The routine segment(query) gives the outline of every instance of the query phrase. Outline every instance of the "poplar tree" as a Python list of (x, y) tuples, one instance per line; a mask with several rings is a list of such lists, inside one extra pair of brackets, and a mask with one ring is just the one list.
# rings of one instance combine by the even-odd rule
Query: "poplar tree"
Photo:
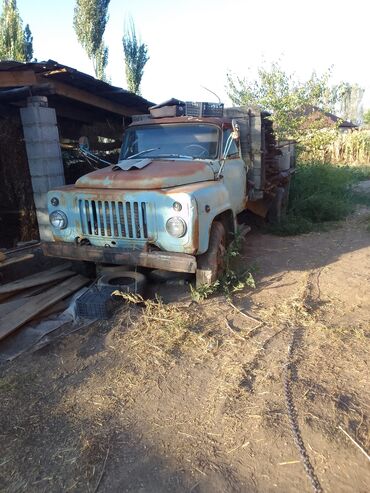
[(108, 63), (108, 47), (105, 46), (104, 42), (102, 42), (96, 54), (95, 59), (95, 69), (96, 77), (108, 83), (108, 79), (105, 73), (105, 69)]
[(108, 19), (108, 9), (110, 0), (76, 0), (74, 12), (74, 20), (73, 25), (79, 42), (86, 52), (93, 65), (96, 78), (105, 79), (105, 70), (108, 60), (108, 48), (104, 46), (103, 37)]
[(33, 56), (33, 37), (30, 29), (29, 24), (27, 24), (24, 30), (24, 43), (25, 61), (28, 62), (32, 60)]
[(28, 24), (23, 32), (23, 23), (17, 7), (16, 0), (3, 0), (2, 12), (0, 18), (0, 60), (13, 60), (22, 62), (31, 60), (33, 55), (33, 38)]
[(148, 52), (148, 48), (146, 44), (141, 42), (140, 38), (136, 34), (135, 26), (133, 21), (131, 18), (129, 22), (126, 26), (124, 31), (124, 35), (122, 39), (125, 62), (125, 71), (128, 90), (136, 94), (140, 94), (140, 85), (146, 63), (149, 59)]

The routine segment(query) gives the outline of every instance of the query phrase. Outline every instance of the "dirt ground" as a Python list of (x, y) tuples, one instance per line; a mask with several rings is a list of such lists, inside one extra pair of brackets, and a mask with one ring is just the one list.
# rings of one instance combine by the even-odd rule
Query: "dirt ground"
[[(370, 470), (368, 459), (342, 431), (347, 431), (360, 446), (369, 453), (370, 380), (369, 363), (370, 311), (370, 234), (366, 228), (370, 212), (362, 209), (335, 230), (287, 238), (276, 237), (254, 232), (248, 235), (239, 262), (255, 268), (256, 290), (248, 289), (234, 295), (231, 303), (222, 296), (214, 296), (198, 305), (190, 302), (185, 287), (169, 286), (172, 297), (181, 299), (179, 303), (123, 306), (113, 321), (97, 323), (0, 368), (0, 491), (5, 492), (175, 492), (210, 493), (233, 492), (308, 492), (312, 490), (293, 439), (284, 389), (286, 377), (292, 389), (300, 432), (315, 473), (325, 492), (369, 492)], [(286, 366), (289, 345), (294, 334), (295, 339), (289, 373)]]

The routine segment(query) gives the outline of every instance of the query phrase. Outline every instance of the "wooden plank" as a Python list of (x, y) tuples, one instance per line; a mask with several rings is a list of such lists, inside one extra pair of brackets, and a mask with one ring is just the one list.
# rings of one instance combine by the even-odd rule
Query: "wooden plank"
[(36, 78), (35, 73), (31, 70), (26, 70), (24, 71), (0, 71), (0, 87), (12, 87), (30, 85), (36, 84)]
[(47, 283), (40, 286), (36, 286), (19, 291), (6, 294), (0, 294), (0, 310), (4, 302), (9, 303), (7, 302), (22, 299), (24, 303), (25, 301), (24, 299), (41, 293), (54, 286), (61, 281), (57, 280), (52, 282)]
[[(40, 242), (38, 241), (33, 242), (33, 240), (25, 244), (21, 245), (11, 249), (6, 249), (6, 254), (8, 255), (12, 253), (18, 253), (25, 250), (31, 250), (39, 246), (40, 246)], [(22, 209), (18, 211), (8, 211), (15, 214), (24, 213), (26, 209)]]
[(41, 312), (36, 316), (32, 318), (32, 322), (37, 321), (39, 321), (56, 313), (64, 311), (68, 306), (69, 304), (70, 303), (66, 300), (62, 300), (51, 306)]
[(31, 298), (20, 308), (15, 312), (10, 313), (4, 317), (0, 318), (0, 340), (8, 335), (42, 312), (44, 310), (70, 295), (91, 281), (87, 278), (81, 275), (77, 275), (52, 288), (45, 292)]
[[(27, 302), (32, 300), (32, 297), (24, 298), (20, 297), (13, 300), (0, 304), (0, 319), (3, 318), (10, 313), (17, 310), (21, 307)], [(65, 301), (61, 301), (53, 306), (43, 311), (37, 318), (41, 317), (45, 317), (57, 311), (61, 311), (67, 307), (67, 303)]]
[(4, 267), (20, 262), (28, 260), (34, 258), (34, 254), (25, 254), (27, 255), (20, 256), (16, 256), (12, 258), (8, 258), (7, 260), (1, 261), (1, 257), (0, 260), (0, 268)]
[(42, 76), (37, 76), (38, 82), (42, 83), (47, 79), (54, 87), (56, 94), (71, 99), (111, 112), (124, 116), (130, 116), (138, 113), (137, 109), (125, 106), (102, 97), (53, 79), (49, 79)]
[(0, 294), (7, 294), (12, 293), (28, 288), (41, 285), (50, 282), (64, 279), (71, 276), (75, 275), (75, 271), (64, 270), (60, 272), (51, 272), (46, 271), (38, 273), (38, 274), (21, 279), (0, 286)]
[[(12, 298), (12, 300), (16, 297), (22, 297), (31, 296), (39, 293), (51, 286), (55, 284), (58, 280), (54, 281), (48, 282), (41, 285), (37, 285), (33, 287), (27, 288), (20, 291), (14, 292), (14, 291), (7, 293), (0, 294), (0, 304), (2, 303), (10, 297)], [(48, 273), (54, 273), (69, 269), (73, 266), (71, 262), (65, 262), (47, 270)], [(27, 277), (28, 280), (35, 279), (39, 278), (40, 272), (35, 274)]]
[(4, 303), (0, 303), (0, 319), (3, 318), (10, 313), (17, 310), (19, 308), (26, 303), (24, 298), (17, 298), (19, 299), (9, 301)]

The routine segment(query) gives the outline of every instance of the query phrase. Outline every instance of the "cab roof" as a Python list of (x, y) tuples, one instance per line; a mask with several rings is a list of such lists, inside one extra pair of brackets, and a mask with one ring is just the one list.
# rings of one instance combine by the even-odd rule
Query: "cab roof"
[(217, 126), (221, 128), (227, 128), (232, 126), (232, 122), (231, 118), (219, 117), (205, 117), (183, 116), (178, 116), (176, 117), (150, 118), (146, 118), (142, 120), (132, 122), (128, 127), (139, 126), (143, 126), (159, 124), (179, 124), (190, 123), (212, 124)]

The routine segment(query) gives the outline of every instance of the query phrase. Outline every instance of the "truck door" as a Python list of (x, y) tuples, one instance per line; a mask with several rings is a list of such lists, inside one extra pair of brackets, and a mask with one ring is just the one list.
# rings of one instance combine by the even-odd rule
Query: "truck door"
[[(246, 208), (246, 170), (244, 162), (241, 158), (239, 148), (235, 140), (233, 140), (230, 147), (229, 151), (228, 151), (222, 173), (223, 177), (223, 181), (228, 191), (233, 211), (237, 214)], [(231, 129), (225, 129), (223, 136), (223, 149), (225, 149), (226, 142), (231, 133)]]

